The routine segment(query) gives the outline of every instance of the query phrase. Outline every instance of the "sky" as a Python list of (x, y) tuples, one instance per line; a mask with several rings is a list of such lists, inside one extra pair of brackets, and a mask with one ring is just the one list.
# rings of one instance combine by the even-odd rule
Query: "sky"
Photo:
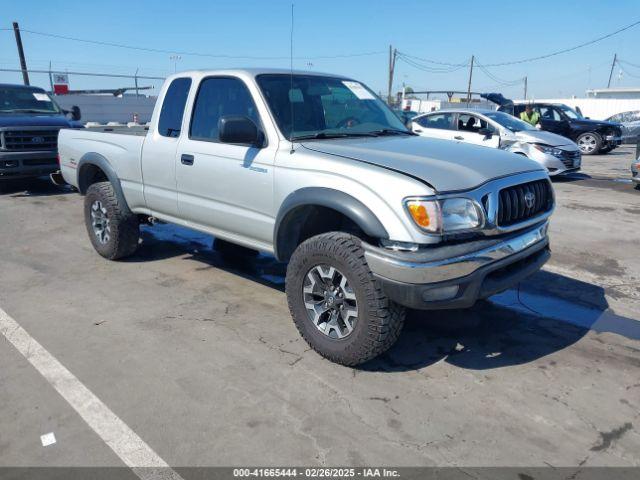
[[(346, 75), (362, 81), (378, 92), (387, 91), (389, 46), (408, 56), (412, 67), (403, 56), (397, 60), (393, 91), (398, 91), (404, 84), (416, 90), (467, 90), (469, 67), (446, 67), (410, 57), (463, 65), (474, 55), (480, 66), (542, 55), (583, 43), (640, 20), (640, 0), (594, 1), (481, 1), (357, 0), (294, 0), (293, 68)], [(239, 67), (290, 67), (291, 0), (191, 0), (65, 1), (4, 0), (0, 29), (10, 29), (13, 20), (24, 30), (154, 49), (185, 52), (175, 61), (170, 53), (141, 51), (60, 39), (26, 32), (22, 33), (28, 69), (47, 69), (50, 61), (54, 69), (76, 72), (95, 72), (164, 77), (176, 70)], [(614, 52), (624, 62), (614, 69), (612, 86), (640, 87), (640, 25), (613, 37), (576, 51), (529, 63), (474, 69), (472, 84), (473, 91), (498, 91), (511, 98), (523, 97), (524, 77), (528, 78), (528, 98), (583, 96), (587, 88), (606, 88)], [(111, 88), (133, 86), (134, 79), (70, 76), (70, 88)], [(20, 68), (12, 30), (0, 30), (0, 68)], [(0, 71), (0, 82), (21, 83), (21, 74)], [(33, 74), (31, 83), (49, 88), (48, 75)], [(154, 86), (157, 92), (161, 80), (140, 79), (138, 84)], [(223, 56), (196, 56), (188, 53)]]

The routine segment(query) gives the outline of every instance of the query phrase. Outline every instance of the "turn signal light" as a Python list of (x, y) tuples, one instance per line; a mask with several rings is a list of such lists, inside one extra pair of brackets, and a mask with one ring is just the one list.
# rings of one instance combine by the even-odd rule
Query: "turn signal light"
[(424, 228), (428, 228), (431, 222), (429, 215), (425, 206), (421, 204), (417, 203), (408, 203), (408, 209), (412, 217), (416, 224)]

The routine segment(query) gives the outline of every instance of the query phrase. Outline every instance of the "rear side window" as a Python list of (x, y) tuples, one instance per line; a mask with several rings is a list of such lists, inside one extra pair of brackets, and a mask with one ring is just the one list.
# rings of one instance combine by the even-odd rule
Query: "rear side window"
[(191, 78), (178, 78), (173, 80), (167, 90), (159, 117), (158, 128), (159, 134), (166, 137), (179, 137), (187, 98), (191, 84)]
[(442, 129), (449, 130), (453, 129), (452, 121), (453, 119), (453, 113), (440, 113), (438, 114), (428, 115), (417, 120), (417, 123), (423, 127), (427, 128)]
[(224, 116), (246, 116), (256, 123), (256, 125), (260, 125), (257, 109), (249, 91), (245, 84), (237, 78), (221, 77), (205, 78), (200, 85), (193, 110), (190, 131), (190, 139), (219, 142), (219, 132), (218, 127), (220, 118)]

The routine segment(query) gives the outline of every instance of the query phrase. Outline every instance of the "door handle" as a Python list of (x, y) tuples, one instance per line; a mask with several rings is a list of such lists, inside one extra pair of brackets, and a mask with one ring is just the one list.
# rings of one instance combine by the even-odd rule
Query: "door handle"
[(464, 140), (464, 137), (460, 136), (454, 136), (454, 139), (459, 140)]
[(182, 154), (181, 157), (181, 163), (184, 165), (189, 165), (189, 166), (193, 165), (194, 161), (194, 156), (189, 154)]
[(422, 132), (422, 130), (420, 129), (415, 129), (412, 131), (417, 132)]

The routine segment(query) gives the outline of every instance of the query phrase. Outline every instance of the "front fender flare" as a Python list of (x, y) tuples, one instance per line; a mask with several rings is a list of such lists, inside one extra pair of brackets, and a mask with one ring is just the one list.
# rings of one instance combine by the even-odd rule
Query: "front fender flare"
[(274, 249), (276, 258), (281, 259), (278, 251), (280, 246), (285, 239), (283, 238), (287, 230), (287, 224), (291, 214), (299, 207), (308, 206), (317, 206), (329, 208), (339, 212), (354, 222), (366, 234), (372, 237), (388, 239), (389, 235), (386, 229), (374, 213), (364, 203), (344, 192), (324, 187), (306, 187), (293, 192), (286, 197), (279, 210), (276, 218), (274, 232)]

